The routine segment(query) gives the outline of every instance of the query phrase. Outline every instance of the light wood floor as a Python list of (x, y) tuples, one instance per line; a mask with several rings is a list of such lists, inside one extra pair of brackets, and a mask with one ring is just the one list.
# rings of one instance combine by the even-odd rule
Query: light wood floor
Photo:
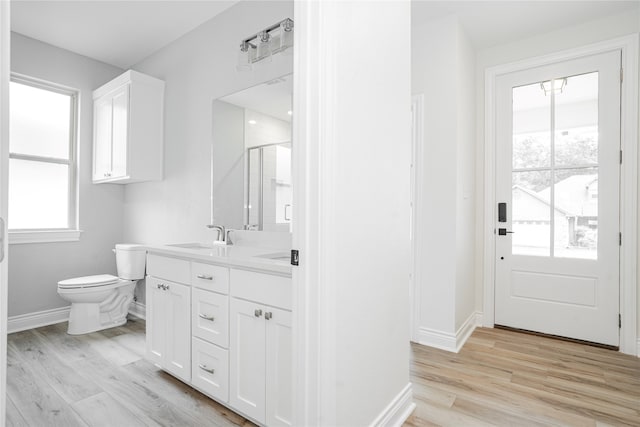
[(560, 425), (585, 426), (640, 426), (640, 359), (610, 350), (505, 330), (480, 328), (475, 331), (459, 353), (455, 354), (423, 346), (412, 344), (411, 378), (416, 409), (405, 425), (410, 426), (446, 425), (451, 426), (543, 426)]
[[(458, 355), (418, 345), (412, 345), (411, 377), (417, 408), (405, 426), (484, 426), (573, 425), (577, 426), (640, 425), (640, 359), (608, 350), (502, 330), (477, 329)], [(7, 426), (113, 426), (122, 427), (147, 426), (251, 426), (249, 422), (153, 366), (144, 360), (144, 322), (133, 317), (125, 326), (82, 336), (67, 336), (65, 323), (8, 335)]]
[(86, 426), (132, 427), (137, 426), (253, 426), (253, 424), (170, 376), (143, 359), (145, 348), (145, 322), (131, 317), (125, 326), (80, 336), (66, 335), (66, 323), (10, 334), (8, 339), (7, 402), (7, 426), (59, 426), (63, 427)]

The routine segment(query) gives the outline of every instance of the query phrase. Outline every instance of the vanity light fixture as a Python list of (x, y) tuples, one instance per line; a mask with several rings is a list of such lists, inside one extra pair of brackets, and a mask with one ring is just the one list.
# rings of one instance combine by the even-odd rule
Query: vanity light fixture
[(254, 64), (271, 62), (273, 54), (280, 53), (284, 55), (291, 55), (293, 48), (293, 36), (294, 20), (287, 18), (241, 41), (238, 56), (238, 61), (236, 67), (238, 71), (248, 71), (252, 69)]

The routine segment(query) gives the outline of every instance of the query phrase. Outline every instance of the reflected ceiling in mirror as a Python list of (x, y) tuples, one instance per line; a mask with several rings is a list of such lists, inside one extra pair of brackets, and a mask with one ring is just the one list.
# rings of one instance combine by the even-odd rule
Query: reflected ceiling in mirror
[(213, 101), (212, 187), (211, 200), (212, 223), (224, 225), (229, 228), (270, 231), (290, 232), (292, 210), (291, 161), (292, 80), (292, 75), (287, 75)]

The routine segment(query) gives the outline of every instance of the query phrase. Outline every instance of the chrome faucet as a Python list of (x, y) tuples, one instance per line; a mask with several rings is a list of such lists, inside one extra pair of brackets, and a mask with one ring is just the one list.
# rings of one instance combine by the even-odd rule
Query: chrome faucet
[(226, 243), (226, 239), (227, 235), (225, 227), (220, 225), (208, 224), (206, 227), (210, 229), (214, 229), (218, 231), (218, 235), (216, 241)]

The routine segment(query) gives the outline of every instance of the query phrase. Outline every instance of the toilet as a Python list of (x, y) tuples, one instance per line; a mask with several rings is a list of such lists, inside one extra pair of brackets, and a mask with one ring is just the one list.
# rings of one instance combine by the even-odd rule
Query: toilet
[(126, 324), (129, 306), (133, 299), (134, 290), (138, 280), (144, 278), (146, 257), (146, 250), (141, 245), (127, 244), (116, 244), (114, 250), (116, 258), (118, 277), (107, 274), (80, 277), (65, 280), (58, 282), (58, 295), (71, 304), (68, 326), (68, 334), (75, 335), (89, 333)]

